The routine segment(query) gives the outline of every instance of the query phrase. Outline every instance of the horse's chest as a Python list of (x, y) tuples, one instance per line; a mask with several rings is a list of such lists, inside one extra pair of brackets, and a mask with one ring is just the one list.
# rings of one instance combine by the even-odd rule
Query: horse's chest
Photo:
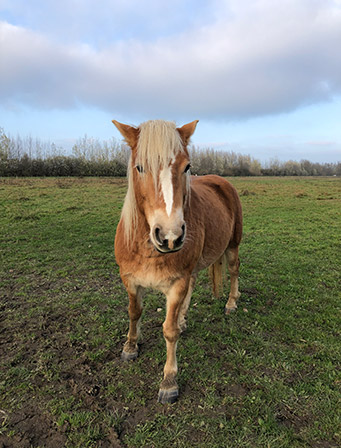
[(159, 263), (147, 260), (140, 262), (137, 259), (135, 262), (125, 266), (122, 270), (122, 273), (128, 281), (132, 283), (137, 286), (141, 286), (145, 288), (151, 288), (159, 290), (163, 292), (167, 290), (173, 282), (176, 277), (176, 274), (172, 272), (169, 268)]

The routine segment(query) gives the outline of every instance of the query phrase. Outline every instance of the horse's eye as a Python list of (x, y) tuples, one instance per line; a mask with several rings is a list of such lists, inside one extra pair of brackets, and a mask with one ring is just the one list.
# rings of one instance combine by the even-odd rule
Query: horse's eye
[(186, 173), (190, 170), (191, 166), (192, 165), (188, 164), (185, 169), (184, 172), (185, 173)]
[(143, 167), (139, 165), (137, 165), (136, 168), (137, 169), (139, 173), (143, 173)]

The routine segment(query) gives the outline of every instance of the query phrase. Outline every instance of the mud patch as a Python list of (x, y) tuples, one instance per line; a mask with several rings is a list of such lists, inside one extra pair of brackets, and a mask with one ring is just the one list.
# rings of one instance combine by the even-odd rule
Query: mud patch
[(27, 448), (41, 446), (52, 448), (59, 448), (65, 445), (66, 440), (66, 436), (59, 431), (54, 421), (49, 416), (45, 414), (38, 408), (31, 406), (33, 407), (26, 407), (15, 413), (10, 414), (6, 423), (9, 431), (13, 430), (13, 437), (11, 437), (0, 435), (0, 447), (7, 448)]
[(261, 293), (255, 288), (245, 288), (241, 290), (241, 292), (242, 294), (248, 296), (246, 297), (255, 298), (261, 296)]
[(218, 385), (217, 384), (216, 389), (219, 395), (224, 396), (230, 396), (235, 398), (239, 398), (243, 397), (248, 394), (248, 389), (245, 387), (241, 385), (237, 384), (227, 384), (225, 385)]

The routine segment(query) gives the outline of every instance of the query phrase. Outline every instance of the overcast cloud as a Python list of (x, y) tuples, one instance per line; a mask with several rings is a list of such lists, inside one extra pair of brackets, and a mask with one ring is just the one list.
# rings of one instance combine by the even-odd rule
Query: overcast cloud
[[(9, 107), (14, 102), (45, 109), (55, 108), (68, 109), (76, 107), (80, 104), (129, 115), (174, 116), (179, 117), (191, 115), (211, 119), (235, 119), (291, 111), (302, 106), (330, 100), (341, 93), (341, 2), (334, 0), (292, 0), (280, 1), (261, 0), (252, 2), (238, 1), (210, 1), (214, 13), (206, 14), (204, 9), (190, 19), (176, 20), (185, 13), (180, 1), (173, 2), (173, 10), (169, 10), (169, 2), (95, 2), (63, 1), (54, 3), (54, 22), (50, 12), (44, 26), (29, 20), (29, 7), (16, 2), (16, 7), (22, 6), (22, 23), (30, 23), (32, 28), (14, 24), (5, 19), (0, 22), (0, 101)], [(90, 32), (92, 15), (103, 21), (103, 29), (102, 38)], [(0, 3), (0, 8), (10, 17), (11, 9), (7, 1)], [(77, 27), (68, 30), (74, 13), (80, 17)], [(133, 30), (136, 23), (136, 33), (123, 33), (124, 26)], [(141, 25), (141, 14), (151, 18)], [(63, 22), (55, 19), (66, 11)], [(184, 30), (173, 25), (181, 21)], [(66, 27), (63, 34), (60, 29), (62, 25)], [(195, 10), (195, 1), (190, 4)]]

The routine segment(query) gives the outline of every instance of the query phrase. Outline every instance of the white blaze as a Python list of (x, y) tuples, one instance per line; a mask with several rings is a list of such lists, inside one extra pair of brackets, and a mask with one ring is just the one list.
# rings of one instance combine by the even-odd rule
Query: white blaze
[(163, 168), (160, 172), (160, 180), (162, 192), (165, 204), (166, 204), (166, 210), (168, 217), (171, 214), (173, 205), (173, 194), (172, 173), (172, 168), (173, 167), (169, 166), (165, 168)]

